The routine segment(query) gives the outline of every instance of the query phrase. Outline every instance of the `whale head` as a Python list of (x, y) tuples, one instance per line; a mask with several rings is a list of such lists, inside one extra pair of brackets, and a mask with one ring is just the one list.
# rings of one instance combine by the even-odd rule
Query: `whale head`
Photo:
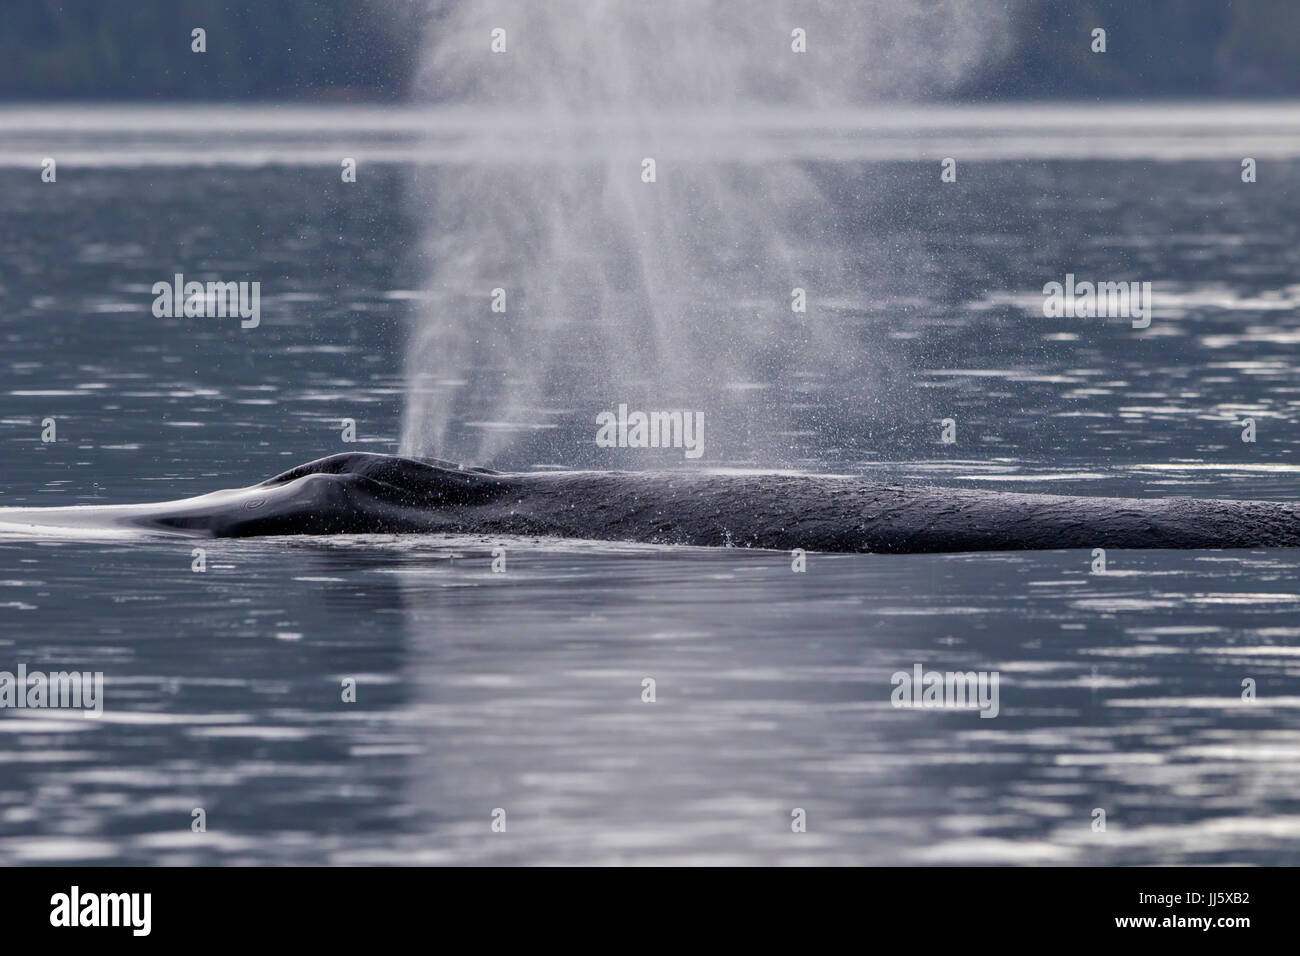
[(252, 486), (161, 506), (148, 515), (139, 517), (137, 522), (176, 531), (226, 537), (283, 534), (384, 533), (455, 527), (460, 510), (494, 501), (511, 488), (509, 477), (481, 468), (466, 468), (447, 461), (368, 453), (340, 453), (306, 463)]

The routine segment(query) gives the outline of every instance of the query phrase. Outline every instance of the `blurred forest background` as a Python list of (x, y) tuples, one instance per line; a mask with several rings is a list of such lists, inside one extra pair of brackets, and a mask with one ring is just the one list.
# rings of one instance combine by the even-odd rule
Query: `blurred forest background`
[[(0, 100), (76, 99), (319, 100), (384, 101), (403, 99), (415, 70), (423, 32), (450, 0), (0, 0)], [(1119, 98), (1288, 96), (1300, 93), (1300, 0), (1005, 0), (1019, 10), (1010, 55), (957, 93), (965, 99)], [(1108, 54), (1098, 57), (1088, 49), (1088, 34), (1097, 25), (1108, 29)], [(201, 59), (190, 53), (190, 30), (201, 25), (207, 32), (207, 54)]]

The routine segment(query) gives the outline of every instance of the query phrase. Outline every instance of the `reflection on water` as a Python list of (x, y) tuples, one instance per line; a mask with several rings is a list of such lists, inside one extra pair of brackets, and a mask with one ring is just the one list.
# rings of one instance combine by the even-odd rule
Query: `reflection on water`
[[(507, 573), (492, 573), (489, 541), (414, 538), (214, 542), (203, 574), (191, 571), (191, 544), (0, 540), (0, 668), (103, 670), (108, 701), (102, 720), (50, 710), (0, 713), (0, 862), (467, 862), (1292, 863), (1300, 856), (1300, 552), (1113, 552), (1100, 576), (1087, 552), (897, 557), (811, 555), (804, 575), (782, 554), (507, 540)], [(1029, 149), (1020, 160), (962, 163), (959, 183), (941, 191), (931, 162), (814, 162), (809, 172), (836, 202), (859, 273), (813, 298), (864, 372), (849, 382), (803, 366), (776, 382), (726, 382), (716, 399), (719, 420), (762, 400), (790, 404), (797, 420), (787, 435), (734, 435), (706, 467), (785, 467), (1014, 490), (1294, 498), (1300, 424), (1295, 377), (1298, 162), (1275, 158), (1254, 187), (1241, 184), (1235, 162), (1045, 161)], [(5, 455), (0, 504), (150, 500), (251, 482), (323, 453), (395, 448), (402, 402), (403, 321), (419, 303), (421, 210), (404, 202), (404, 168), (373, 164), (347, 189), (324, 164), (223, 166), (62, 167), (56, 186), (21, 176), (0, 193), (0, 439)], [(1036, 290), (1067, 273), (1155, 282), (1155, 321), (1141, 334), (1119, 321), (1042, 319)], [(151, 317), (152, 282), (202, 272), (263, 281), (262, 327)], [(1001, 716), (890, 707), (890, 674), (919, 664), (938, 670), (998, 670)], [(569, 406), (525, 410), (553, 428), (515, 442), (498, 466), (591, 462), (584, 408), (608, 397), (572, 394)], [(341, 419), (356, 419), (360, 446), (340, 443)], [(942, 417), (957, 419), (958, 444), (938, 442)], [(40, 442), (44, 417), (57, 418), (59, 442)], [(1258, 442), (1240, 442), (1243, 418), (1257, 420)], [(808, 832), (790, 832), (794, 807), (807, 810)], [(195, 807), (207, 811), (207, 833), (190, 831)], [(343, 679), (359, 682), (356, 703), (341, 701)], [(491, 832), (493, 809), (507, 811), (507, 833)], [(42, 153), (40, 133), (27, 130), (22, 148)], [(643, 679), (655, 679), (657, 701), (642, 702)], [(467, 413), (460, 428), (491, 427)]]
[[(1086, 553), (891, 557), (814, 555), (802, 576), (783, 554), (507, 542), (508, 572), (494, 575), (487, 544), (413, 538), (220, 543), (209, 550), (209, 571), (192, 574), (186, 548), (0, 545), (7, 597), (4, 658), (105, 671), (107, 708), (101, 721), (37, 710), (5, 717), (0, 851), (10, 862), (108, 859), (136, 862), (958, 862), (1103, 863), (1295, 861), (1300, 844), (1300, 696), (1296, 692), (1300, 556), (1290, 553), (1114, 553), (1108, 574), (1091, 575)], [(891, 673), (918, 663), (930, 669), (1000, 671), (1001, 715), (891, 708)], [(189, 831), (192, 808), (206, 809), (208, 833)], [(807, 811), (808, 833), (790, 832), (792, 808)], [(357, 702), (341, 702), (342, 678), (358, 680)], [(506, 834), (489, 829), (496, 807), (507, 812)], [(1093, 809), (1106, 810), (1107, 832), (1092, 831)], [(1257, 682), (1256, 702), (1240, 699), (1245, 677)], [(656, 702), (642, 702), (644, 678), (656, 681)]]

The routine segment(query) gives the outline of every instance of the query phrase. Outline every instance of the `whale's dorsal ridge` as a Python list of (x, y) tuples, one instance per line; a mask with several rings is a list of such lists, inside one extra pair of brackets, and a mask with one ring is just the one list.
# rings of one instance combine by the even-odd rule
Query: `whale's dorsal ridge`
[(408, 459), (448, 470), (463, 471), (486, 475), (499, 475), (503, 473), (480, 466), (472, 466), (441, 459), (429, 457), (413, 457)]
[(364, 476), (376, 476), (382, 473), (389, 473), (406, 468), (416, 471), (428, 469), (493, 476), (501, 474), (489, 469), (465, 465), (440, 459), (424, 457), (412, 457), (366, 452), (345, 452), (331, 455), (307, 462), (260, 482), (258, 487), (268, 487), (283, 484), (312, 474), (356, 474)]

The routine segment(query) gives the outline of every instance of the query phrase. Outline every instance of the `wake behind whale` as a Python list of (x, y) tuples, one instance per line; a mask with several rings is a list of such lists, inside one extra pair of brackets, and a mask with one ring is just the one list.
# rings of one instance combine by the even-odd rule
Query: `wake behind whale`
[(683, 545), (833, 552), (918, 553), (1088, 548), (1239, 548), (1300, 546), (1300, 505), (1268, 501), (1236, 501), (1183, 498), (1138, 499), (1022, 494), (888, 484), (850, 477), (774, 474), (578, 472), (500, 473), (432, 459), (345, 452), (309, 462), (253, 486), (164, 503), (0, 508), (0, 534), (37, 534), (115, 531), (174, 537), (436, 533), (467, 535), (519, 535)]

